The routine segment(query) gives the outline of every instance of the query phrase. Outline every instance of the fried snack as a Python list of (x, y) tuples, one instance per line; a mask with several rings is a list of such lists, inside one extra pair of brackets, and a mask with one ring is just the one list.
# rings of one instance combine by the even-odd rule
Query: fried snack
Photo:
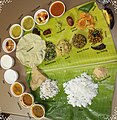
[(77, 25), (78, 23), (78, 27), (82, 30), (86, 29), (87, 28), (94, 28), (95, 25), (93, 16), (91, 14), (83, 12), (83, 13), (80, 14), (80, 20), (79, 18)]
[(40, 88), (40, 86), (47, 78), (36, 68), (38, 67), (34, 67), (33, 69), (32, 67), (32, 79), (30, 83), (31, 89), (34, 91), (36, 91), (39, 86)]

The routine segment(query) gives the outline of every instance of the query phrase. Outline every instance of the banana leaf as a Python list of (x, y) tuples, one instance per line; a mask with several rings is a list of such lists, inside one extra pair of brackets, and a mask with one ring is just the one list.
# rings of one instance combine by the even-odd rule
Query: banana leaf
[[(117, 70), (117, 56), (115, 48), (110, 31), (103, 15), (101, 9), (100, 11), (98, 7), (95, 2), (94, 5), (90, 10), (89, 13), (94, 17), (95, 21), (95, 28), (100, 29), (102, 29), (104, 38), (102, 42), (106, 45), (106, 49), (101, 51), (96, 51), (91, 49), (91, 45), (88, 41), (85, 47), (81, 49), (77, 49), (73, 47), (72, 46), (72, 50), (69, 55), (62, 56), (58, 56), (52, 61), (45, 61), (40, 65), (37, 67), (41, 70), (51, 79), (53, 80), (57, 80), (60, 91), (54, 98), (46, 100), (41, 100), (39, 93), (40, 91), (39, 87), (36, 91), (31, 91), (35, 98), (35, 102), (38, 103), (43, 104), (46, 110), (46, 117), (47, 117), (53, 120), (102, 120), (109, 119), (111, 114), (112, 101), (114, 92), (114, 88)], [(64, 92), (63, 85), (63, 83), (81, 75), (83, 72), (87, 72), (87, 74), (92, 75), (94, 68), (100, 66), (102, 66), (108, 69), (109, 73), (109, 77), (102, 81), (98, 82), (99, 87), (98, 91), (98, 95), (92, 100), (92, 104), (86, 107), (87, 108), (79, 107), (73, 107), (67, 103), (67, 96)], [(85, 35), (88, 39), (88, 29), (82, 30), (80, 30), (77, 26), (77, 22), (82, 11), (78, 9), (84, 5), (82, 5), (74, 8), (73, 8), (65, 13), (61, 18), (51, 18), (47, 24), (43, 26), (36, 26), (41, 32), (41, 36), (44, 40), (54, 42), (52, 43), (57, 44), (59, 40), (67, 40), (71, 41), (74, 34), (78, 34), (79, 33)], [(74, 23), (75, 23), (73, 27), (68, 26), (66, 19), (69, 15), (70, 16), (74, 19)], [(27, 76), (27, 82), (30, 88), (31, 74), (31, 70), (30, 68), (26, 68)], [(43, 31), (48, 29), (51, 29), (52, 31), (51, 35), (46, 35), (48, 36), (43, 35)], [(59, 28), (61, 27), (57, 25), (62, 25), (61, 28)], [(85, 5), (88, 3), (84, 4)]]
[[(97, 29), (101, 30), (103, 35), (103, 39), (102, 43), (105, 44), (106, 48), (103, 50), (94, 50), (90, 47), (93, 46), (89, 42), (88, 36), (89, 32), (89, 28), (83, 29), (85, 30), (80, 30), (78, 26), (78, 21), (80, 18), (80, 16), (83, 11), (79, 10), (80, 7), (89, 4), (87, 3), (73, 8), (67, 11), (62, 17), (58, 18), (51, 18), (48, 23), (42, 26), (38, 26), (37, 24), (37, 27), (40, 31), (42, 39), (46, 41), (50, 41), (56, 45), (57, 45), (59, 41), (64, 40), (66, 40), (70, 42), (71, 45), (72, 43), (72, 39), (75, 34), (80, 34), (84, 35), (87, 39), (87, 44), (82, 48), (75, 48), (72, 44), (72, 49), (69, 54), (66, 54), (62, 56), (60, 55), (57, 56), (54, 60), (50, 61), (45, 61), (40, 65), (39, 66), (40, 69), (45, 70), (51, 70), (78, 66), (87, 65), (91, 64), (96, 63), (115, 60), (117, 59), (117, 56), (115, 47), (110, 30), (107, 24), (102, 12), (98, 7), (96, 3), (94, 3), (93, 7), (90, 9), (89, 14), (93, 16), (95, 23), (95, 29)], [(66, 20), (66, 19), (69, 15), (70, 16), (73, 18), (74, 22), (74, 26), (69, 26)], [(48, 29), (52, 30), (51, 31), (51, 34), (47, 35), (43, 35), (43, 32)]]
[(85, 12), (89, 12), (92, 7), (94, 6), (94, 2), (90, 2), (92, 3), (89, 3), (80, 7), (79, 10), (81, 10)]
[[(38, 103), (42, 104), (45, 106), (46, 112), (46, 117), (47, 117), (53, 120), (104, 120), (110, 117), (111, 114), (112, 100), (114, 92), (114, 86), (116, 77), (117, 69), (117, 62), (113, 63), (112, 63), (97, 65), (95, 65), (78, 68), (77, 67), (72, 69), (66, 69), (51, 71), (46, 72), (46, 74), (50, 79), (57, 80), (58, 82), (58, 84), (60, 91), (58, 95), (52, 99), (46, 100), (41, 100), (39, 96), (39, 88), (35, 91), (31, 91), (35, 98), (35, 102)], [(95, 67), (100, 67), (98, 66), (102, 66), (108, 69), (109, 73), (109, 77), (103, 81), (101, 81), (97, 84), (99, 85), (98, 94), (92, 101), (92, 104), (86, 107), (87, 108), (79, 107), (73, 107), (67, 103), (67, 97), (63, 89), (63, 83), (78, 76), (80, 76), (81, 73), (86, 72), (87, 72), (87, 74), (91, 75)], [(31, 74), (28, 73), (27, 76), (27, 81), (29, 84), (30, 87)]]

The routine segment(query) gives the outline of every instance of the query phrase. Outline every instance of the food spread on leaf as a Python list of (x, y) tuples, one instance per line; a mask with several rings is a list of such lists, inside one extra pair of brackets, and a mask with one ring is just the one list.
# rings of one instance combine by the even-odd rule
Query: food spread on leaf
[[(73, 115), (75, 119), (81, 119), (85, 120), (87, 119), (92, 119), (85, 116), (91, 114), (95, 120), (96, 119), (99, 107), (98, 105), (103, 105), (102, 101), (109, 100), (109, 106), (111, 101), (112, 91), (103, 85), (106, 83), (109, 87), (111, 80), (114, 84), (112, 77), (108, 78), (109, 72), (113, 75), (115, 74), (111, 71), (109, 71), (106, 67), (98, 67), (97, 65), (98, 63), (102, 64), (105, 63), (105, 60), (110, 62), (113, 58), (114, 61), (116, 58), (116, 51), (113, 44), (111, 35), (103, 15), (101, 11), (97, 7), (96, 3), (92, 2), (87, 4), (76, 7), (70, 10), (63, 15), (64, 11), (57, 13), (54, 10), (59, 2), (49, 9), (53, 16), (60, 16), (55, 18), (49, 19), (49, 15), (47, 11), (43, 9), (37, 11), (34, 16), (34, 20), (28, 19), (28, 18), (23, 21), (23, 25), (26, 29), (30, 29), (32, 30), (27, 32), (25, 30), (22, 38), (20, 38), (17, 45), (16, 56), (21, 63), (26, 67), (28, 79), (27, 80), (29, 86), (31, 90), (31, 94), (33, 94), (35, 98), (35, 102), (44, 104), (47, 108), (46, 115), (52, 119), (61, 120), (71, 120)], [(32, 109), (35, 114), (36, 118), (44, 117), (45, 114), (40, 107), (41, 106), (37, 106)], [(30, 103), (30, 108), (33, 103), (33, 97), (29, 94), (22, 97), (25, 98), (23, 102), (26, 106)], [(8, 50), (12, 50), (12, 44), (10, 40), (7, 44)], [(108, 106), (104, 105), (107, 106), (103, 109), (107, 112)], [(33, 22), (38, 23), (35, 25), (33, 27)], [(42, 114), (36, 113), (41, 110)], [(103, 97), (106, 93), (107, 98)], [(32, 101), (28, 103), (28, 99)], [(95, 112), (95, 107), (98, 109)], [(110, 64), (109, 67), (111, 68), (112, 66)], [(101, 82), (105, 79), (104, 83)], [(113, 69), (115, 67), (113, 64)], [(65, 7), (62, 3), (63, 7)], [(104, 111), (104, 115), (106, 114)], [(29, 22), (29, 24), (26, 23)]]

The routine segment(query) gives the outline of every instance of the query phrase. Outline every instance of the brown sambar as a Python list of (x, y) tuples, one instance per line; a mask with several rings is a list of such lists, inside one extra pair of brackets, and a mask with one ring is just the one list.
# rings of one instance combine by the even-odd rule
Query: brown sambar
[(57, 1), (53, 3), (50, 8), (50, 11), (53, 16), (60, 16), (64, 13), (65, 7), (63, 3), (59, 1)]

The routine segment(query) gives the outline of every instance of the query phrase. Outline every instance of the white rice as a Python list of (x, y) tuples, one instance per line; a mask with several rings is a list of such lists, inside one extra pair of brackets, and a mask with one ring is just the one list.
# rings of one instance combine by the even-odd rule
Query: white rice
[(65, 92), (67, 95), (68, 104), (70, 104), (74, 107), (80, 107), (84, 106), (82, 107), (87, 107), (88, 104), (91, 105), (91, 101), (98, 93), (97, 88), (98, 90), (98, 84), (95, 84), (92, 80), (92, 78), (88, 75), (86, 74), (88, 73), (82, 73), (81, 76), (77, 77), (76, 78), (69, 81), (63, 84), (63, 85)]
[(40, 98), (45, 100), (46, 99), (52, 98), (58, 94), (59, 90), (59, 89), (57, 85), (57, 81), (52, 81), (49, 79), (48, 79), (42, 83), (40, 87)]

